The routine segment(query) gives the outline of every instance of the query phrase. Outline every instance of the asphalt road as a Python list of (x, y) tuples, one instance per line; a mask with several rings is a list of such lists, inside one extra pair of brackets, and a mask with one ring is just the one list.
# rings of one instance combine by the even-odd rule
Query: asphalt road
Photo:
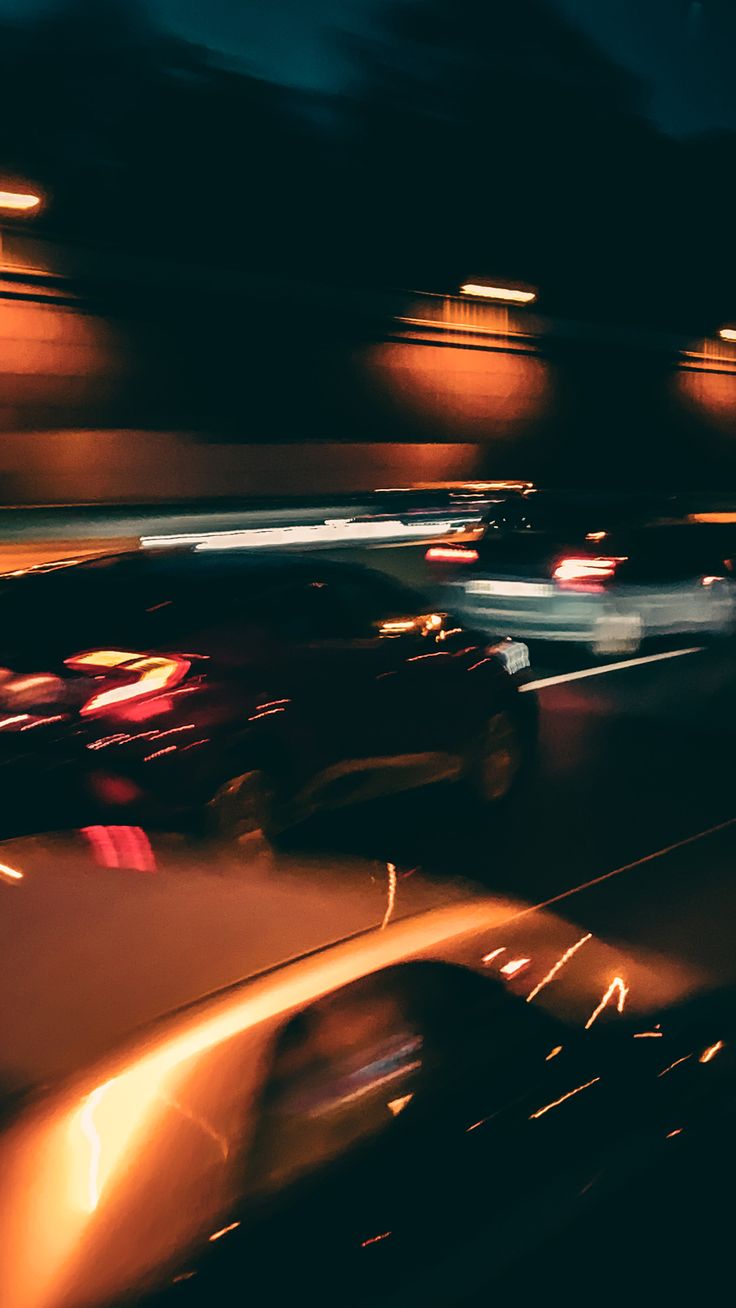
[[(539, 760), (508, 811), (500, 817), (480, 815), (454, 791), (403, 797), (353, 813), (316, 821), (297, 835), (308, 847), (390, 860), (406, 871), (416, 867), (447, 876), (459, 875), (538, 904), (556, 900), (562, 914), (611, 939), (643, 945), (716, 970), (718, 980), (736, 981), (736, 876), (736, 649), (729, 643), (689, 653), (658, 649), (656, 659), (604, 671), (583, 654), (553, 666), (549, 652), (534, 651), (547, 661), (538, 665), (540, 721)], [(567, 680), (572, 670), (586, 675)]]

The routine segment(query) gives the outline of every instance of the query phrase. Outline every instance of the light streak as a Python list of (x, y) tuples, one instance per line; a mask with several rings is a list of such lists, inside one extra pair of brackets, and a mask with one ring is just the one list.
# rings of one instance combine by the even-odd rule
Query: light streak
[(395, 865), (392, 863), (387, 863), (388, 884), (387, 887), (387, 906), (381, 923), (380, 930), (384, 930), (389, 922), (393, 913), (395, 904), (397, 878)]
[(500, 968), (500, 973), (509, 979), (513, 977), (527, 966), (532, 961), (528, 958), (519, 958), (510, 960)]
[(559, 972), (574, 955), (586, 942), (592, 938), (592, 933), (587, 933), (567, 949), (548, 972), (533, 989), (527, 997), (526, 1002), (531, 1002), (546, 985), (550, 983)]
[(550, 1061), (561, 1053), (563, 1049), (563, 1046), (559, 1045), (553, 1048), (546, 1057), (544, 1061)]
[(241, 1222), (237, 1220), (226, 1226), (216, 1231), (208, 1237), (209, 1242), (215, 1242), (240, 1226)]
[(679, 1065), (687, 1061), (694, 1055), (688, 1054), (675, 1060), (658, 1074), (658, 1077), (662, 1077)]
[(618, 1012), (622, 1014), (629, 989), (621, 978), (616, 975), (612, 980), (601, 1000), (585, 1024), (585, 1029), (588, 1030), (594, 1023), (606, 1007), (609, 1001), (618, 990), (617, 1008)]
[(389, 1237), (392, 1233), (391, 1231), (387, 1231), (367, 1239), (361, 1243), (361, 1248), (365, 1248)]
[(398, 1116), (414, 1097), (413, 1092), (396, 1098), (388, 1102), (387, 1106), (393, 1116)]
[(475, 517), (441, 521), (427, 520), (417, 523), (406, 523), (399, 520), (359, 521), (337, 520), (320, 524), (254, 528), (215, 532), (207, 532), (141, 537), (142, 548), (154, 548), (177, 544), (191, 544), (198, 551), (250, 548), (271, 548), (280, 546), (333, 544), (347, 541), (358, 542), (429, 538), (446, 535), (457, 526), (479, 520)]
[(34, 194), (4, 190), (0, 190), (0, 210), (12, 212), (29, 212), (39, 208), (41, 201), (41, 196)]
[(716, 1043), (706, 1048), (700, 1056), (698, 1061), (702, 1064), (706, 1064), (712, 1060), (724, 1047), (724, 1041), (719, 1039)]
[(489, 964), (497, 957), (505, 951), (506, 947), (499, 947), (483, 956), (481, 960), (483, 964)]
[(496, 286), (471, 281), (462, 284), (460, 288), (461, 293), (466, 295), (494, 300), (498, 302), (519, 305), (529, 304), (536, 299), (536, 292), (519, 288)]
[(572, 1097), (576, 1095), (600, 1081), (600, 1075), (569, 1091), (557, 1099), (537, 1110), (531, 1114), (529, 1120), (534, 1120), (541, 1117), (554, 1108), (562, 1104)]
[(86, 1206), (89, 1212), (94, 1212), (100, 1201), (100, 1167), (101, 1145), (100, 1136), (94, 1122), (94, 1112), (113, 1083), (108, 1082), (99, 1086), (87, 1096), (79, 1118), (79, 1125), (82, 1134), (89, 1144), (89, 1160), (88, 1164)]
[(3, 877), (12, 882), (16, 882), (22, 880), (24, 876), (22, 872), (11, 867), (3, 863), (0, 863), (0, 876)]

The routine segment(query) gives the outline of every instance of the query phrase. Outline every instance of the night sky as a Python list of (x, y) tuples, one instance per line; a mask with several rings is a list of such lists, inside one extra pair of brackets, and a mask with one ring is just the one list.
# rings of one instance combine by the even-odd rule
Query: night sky
[[(650, 115), (663, 130), (682, 135), (722, 128), (736, 130), (736, 97), (732, 90), (732, 62), (736, 47), (736, 0), (547, 0), (554, 7), (585, 30), (616, 61), (637, 74), (643, 82)], [(176, 33), (236, 57), (252, 71), (283, 82), (324, 90), (338, 90), (348, 75), (348, 65), (339, 52), (339, 35), (375, 31), (383, 0), (145, 0), (156, 20)], [(0, 0), (0, 13), (22, 16), (52, 4), (54, 0)]]

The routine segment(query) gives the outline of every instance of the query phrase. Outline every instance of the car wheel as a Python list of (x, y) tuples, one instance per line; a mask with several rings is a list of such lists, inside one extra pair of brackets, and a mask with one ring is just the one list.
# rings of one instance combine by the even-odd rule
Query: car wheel
[(486, 723), (470, 773), (471, 788), (477, 797), (485, 804), (499, 803), (509, 795), (522, 768), (525, 757), (524, 741), (521, 726), (514, 714), (507, 710), (496, 712)]
[(206, 806), (205, 815), (205, 834), (211, 837), (234, 840), (259, 832), (270, 842), (274, 840), (279, 829), (276, 813), (275, 789), (266, 774), (258, 769), (230, 779), (220, 787)]

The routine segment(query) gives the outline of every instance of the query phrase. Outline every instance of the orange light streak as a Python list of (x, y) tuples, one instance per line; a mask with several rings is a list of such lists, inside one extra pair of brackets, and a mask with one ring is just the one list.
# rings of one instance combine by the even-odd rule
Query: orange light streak
[(39, 208), (41, 203), (41, 197), (32, 193), (28, 193), (0, 190), (0, 210), (11, 212), (29, 212)]
[(714, 1044), (706, 1048), (700, 1056), (698, 1061), (702, 1064), (706, 1064), (712, 1060), (724, 1047), (724, 1040), (719, 1040)]
[(674, 1061), (659, 1073), (658, 1072), (658, 1077), (662, 1077), (679, 1065), (687, 1061), (694, 1055), (689, 1054), (679, 1058)]
[(395, 904), (397, 878), (395, 865), (392, 863), (387, 863), (388, 884), (387, 889), (387, 906), (381, 923), (380, 930), (384, 930), (388, 924), (393, 913)]
[(489, 964), (497, 957), (505, 951), (506, 947), (500, 947), (483, 956), (481, 960), (483, 964)]
[(241, 1222), (237, 1220), (215, 1232), (208, 1237), (209, 1242), (215, 1242), (240, 1226)]
[(574, 955), (586, 942), (592, 938), (592, 933), (587, 933), (571, 946), (565, 952), (557, 961), (549, 971), (532, 990), (527, 997), (526, 1002), (531, 1002), (546, 985), (550, 983), (559, 972)]
[(22, 880), (24, 875), (23, 873), (3, 863), (0, 863), (0, 876), (12, 882), (16, 882)]
[(576, 1095), (600, 1081), (600, 1075), (587, 1082), (569, 1091), (557, 1099), (537, 1110), (531, 1114), (529, 1120), (534, 1120), (541, 1117), (554, 1108), (562, 1104), (572, 1097)]
[(623, 1012), (626, 999), (629, 989), (621, 978), (616, 975), (612, 980), (602, 999), (585, 1024), (585, 1029), (589, 1030), (603, 1011), (614, 994), (618, 991), (617, 1009), (619, 1013)]

